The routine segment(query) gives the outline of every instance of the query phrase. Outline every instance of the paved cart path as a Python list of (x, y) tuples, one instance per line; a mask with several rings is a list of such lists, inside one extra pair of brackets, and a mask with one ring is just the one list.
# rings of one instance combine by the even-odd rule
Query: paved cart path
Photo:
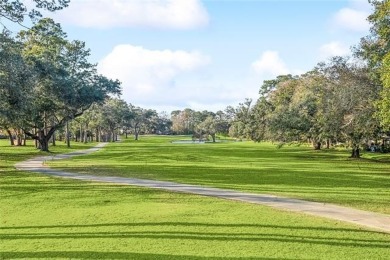
[(95, 147), (85, 150), (64, 154), (52, 156), (42, 156), (15, 164), (16, 169), (40, 173), (58, 177), (81, 180), (95, 181), (128, 185), (132, 185), (166, 190), (176, 192), (180, 192), (215, 197), (264, 205), (279, 209), (303, 213), (347, 222), (367, 227), (371, 229), (383, 232), (390, 233), (390, 216), (388, 215), (371, 212), (355, 209), (324, 203), (312, 202), (264, 194), (256, 194), (224, 189), (205, 187), (197, 185), (182, 184), (173, 182), (130, 178), (105, 176), (86, 175), (51, 169), (45, 165), (45, 161), (64, 159), (72, 157), (91, 153), (99, 150), (107, 144), (101, 143)]

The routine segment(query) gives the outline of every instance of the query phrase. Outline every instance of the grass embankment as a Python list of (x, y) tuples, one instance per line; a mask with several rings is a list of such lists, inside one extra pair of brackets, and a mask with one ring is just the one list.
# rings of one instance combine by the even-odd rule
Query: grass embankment
[[(82, 258), (99, 259), (220, 259), (224, 257), (232, 259), (385, 259), (389, 254), (390, 235), (376, 232), (361, 230), (355, 226), (299, 214), (284, 212), (261, 206), (191, 195), (171, 193), (155, 190), (125, 186), (67, 180), (36, 174), (15, 171), (12, 165), (17, 161), (26, 159), (38, 153), (31, 147), (7, 147), (5, 142), (0, 142), (1, 178), (0, 258), (67, 258), (78, 259)], [(98, 159), (107, 152), (109, 157), (122, 152), (115, 144), (108, 149), (99, 153)]]
[(332, 203), (383, 213), (390, 214), (390, 155), (366, 153), (361, 160), (348, 159), (349, 151), (326, 150), (316, 151), (308, 147), (287, 146), (277, 150), (275, 145), (260, 143), (246, 142), (195, 144), (173, 144), (169, 142), (180, 137), (141, 137), (140, 141), (125, 140), (121, 143), (112, 144), (101, 152), (81, 157), (76, 157), (69, 161), (57, 161), (50, 164), (55, 167), (65, 168), (70, 171), (81, 172), (98, 175), (110, 175), (165, 180), (233, 189), (257, 193), (267, 193), (299, 198), (308, 200)]

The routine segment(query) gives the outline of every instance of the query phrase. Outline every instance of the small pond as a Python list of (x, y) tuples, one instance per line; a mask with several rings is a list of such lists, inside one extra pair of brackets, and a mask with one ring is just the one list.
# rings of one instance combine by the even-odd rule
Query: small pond
[[(213, 143), (212, 141), (196, 140), (174, 140), (176, 141), (171, 141), (172, 144), (200, 144), (209, 143)], [(233, 140), (216, 140), (216, 143), (235, 142), (237, 141)]]
[(176, 144), (202, 144), (206, 143), (206, 141), (192, 140), (174, 140), (176, 141), (172, 141), (171, 143)]

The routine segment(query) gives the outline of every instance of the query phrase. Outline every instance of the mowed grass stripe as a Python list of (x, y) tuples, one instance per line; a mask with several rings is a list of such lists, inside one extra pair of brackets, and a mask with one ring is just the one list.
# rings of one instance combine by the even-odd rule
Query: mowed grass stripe
[(79, 182), (17, 172), (11, 172), (2, 183), (2, 217), (0, 231), (1, 244), (0, 258), (84, 258), (107, 259), (119, 258), (164, 259), (238, 258), (281, 259), (385, 259), (389, 253), (390, 235), (362, 230), (355, 226), (318, 218), (312, 218), (304, 215), (282, 212), (258, 205), (246, 204), (191, 195), (164, 192), (125, 186)]
[(172, 144), (170, 141), (184, 137), (166, 137), (144, 136), (140, 141), (126, 140), (121, 143), (110, 144), (105, 150), (95, 154), (74, 158), (69, 161), (58, 161), (48, 163), (53, 167), (61, 168), (65, 170), (97, 175), (130, 177), (173, 181), (181, 183), (197, 184), (214, 187), (233, 189), (256, 193), (266, 193), (314, 201), (325, 202), (388, 214), (390, 213), (390, 155), (366, 153), (361, 160), (349, 160), (347, 150), (330, 150), (316, 151), (304, 146), (287, 146), (277, 150), (275, 145), (267, 143), (240, 142), (209, 144)]
[[(38, 154), (32, 147), (8, 147), (5, 142), (0, 144), (1, 169), (0, 174), (1, 203), (0, 236), (1, 241), (0, 258), (4, 259), (27, 258), (78, 258), (101, 259), (291, 259), (385, 259), (389, 254), (390, 235), (364, 230), (356, 226), (329, 220), (280, 211), (261, 206), (191, 195), (164, 192), (156, 190), (117, 185), (83, 182), (48, 177), (40, 174), (26, 173), (14, 170), (13, 164)], [(66, 149), (60, 144), (52, 150), (63, 153)], [(78, 145), (77, 149), (84, 149), (90, 146)]]

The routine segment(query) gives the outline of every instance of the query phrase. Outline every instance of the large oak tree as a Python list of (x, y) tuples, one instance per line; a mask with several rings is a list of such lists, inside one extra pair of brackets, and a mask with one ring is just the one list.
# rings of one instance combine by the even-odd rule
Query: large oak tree
[(111, 94), (120, 94), (120, 82), (111, 80), (97, 73), (95, 65), (88, 62), (89, 52), (85, 47), (85, 43), (78, 41), (68, 41), (66, 35), (62, 30), (61, 26), (50, 19), (43, 19), (30, 29), (19, 34), (19, 38), (23, 44), (23, 56), (26, 61), (34, 70), (37, 79), (30, 86), (24, 102), (28, 104), (21, 111), (21, 116), (24, 120), (22, 126), (26, 134), (32, 138), (38, 140), (40, 145), (40, 149), (44, 151), (48, 151), (48, 143), (54, 132), (65, 125), (67, 121), (71, 120), (82, 115), (93, 103), (103, 103), (106, 98)]

